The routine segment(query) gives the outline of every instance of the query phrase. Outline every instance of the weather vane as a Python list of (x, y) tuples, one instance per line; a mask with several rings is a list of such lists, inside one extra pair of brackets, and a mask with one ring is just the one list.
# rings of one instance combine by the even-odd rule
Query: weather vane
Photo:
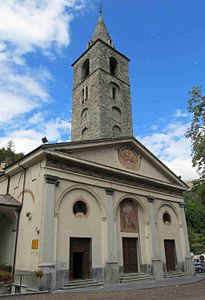
[(100, 10), (99, 11), (101, 16), (102, 14), (102, 0), (100, 0)]

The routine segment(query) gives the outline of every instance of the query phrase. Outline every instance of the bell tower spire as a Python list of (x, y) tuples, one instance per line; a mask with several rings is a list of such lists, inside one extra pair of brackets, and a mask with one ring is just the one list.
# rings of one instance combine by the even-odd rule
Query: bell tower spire
[(102, 0), (100, 0), (100, 10), (99, 11), (101, 17), (102, 15)]
[(110, 46), (114, 48), (114, 46), (111, 38), (106, 27), (104, 20), (102, 16), (102, 1), (100, 1), (100, 8), (99, 12), (100, 14), (95, 30), (93, 35), (89, 43), (88, 44), (88, 48), (99, 39), (101, 40)]

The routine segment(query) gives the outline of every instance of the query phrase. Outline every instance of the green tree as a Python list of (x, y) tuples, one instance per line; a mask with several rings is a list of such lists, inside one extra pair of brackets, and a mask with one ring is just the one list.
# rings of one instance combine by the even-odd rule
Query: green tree
[(14, 141), (9, 141), (6, 146), (1, 148), (0, 151), (0, 162), (4, 162), (8, 164), (9, 165), (23, 157), (25, 155), (22, 153), (15, 153), (15, 146), (13, 142)]
[(189, 236), (191, 251), (195, 253), (200, 253), (205, 252), (205, 96), (203, 96), (201, 88), (197, 87), (193, 87), (193, 89), (189, 92), (190, 98), (188, 101), (188, 109), (192, 116), (192, 120), (191, 124), (186, 133), (186, 137), (191, 139), (192, 145), (192, 163), (195, 168), (196, 166), (200, 177), (198, 180), (193, 181), (193, 185), (191, 191), (187, 192), (184, 197), (185, 200), (186, 216)]
[(198, 172), (200, 175), (200, 179), (205, 180), (205, 97), (203, 94), (202, 96), (202, 91), (200, 87), (193, 87), (193, 88), (189, 93), (190, 97), (191, 97), (188, 101), (188, 109), (190, 113), (192, 113), (193, 116), (191, 124), (187, 131), (186, 136), (186, 137), (191, 138), (192, 144), (192, 160), (193, 166), (197, 166), (198, 170)]
[(196, 253), (200, 254), (205, 252), (205, 205), (197, 191), (198, 190), (192, 190), (190, 191), (185, 193), (184, 197), (185, 203), (185, 208), (187, 224), (189, 237), (191, 252)]

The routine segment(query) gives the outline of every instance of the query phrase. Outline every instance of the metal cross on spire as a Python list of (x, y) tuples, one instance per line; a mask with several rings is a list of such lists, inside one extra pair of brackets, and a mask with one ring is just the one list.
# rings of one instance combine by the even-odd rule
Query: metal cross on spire
[(100, 9), (99, 12), (101, 16), (102, 14), (102, 0), (100, 0)]

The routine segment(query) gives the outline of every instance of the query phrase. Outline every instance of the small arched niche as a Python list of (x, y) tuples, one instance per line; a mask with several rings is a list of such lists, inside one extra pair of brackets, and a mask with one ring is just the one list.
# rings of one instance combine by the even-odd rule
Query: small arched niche
[(120, 127), (115, 125), (113, 128), (113, 137), (117, 137), (121, 136), (121, 134), (122, 132)]
[(116, 83), (112, 82), (111, 82), (109, 87), (109, 91), (110, 97), (112, 100), (119, 100), (120, 96), (120, 88)]
[(112, 108), (112, 117), (116, 122), (120, 122), (121, 120), (121, 111), (118, 107), (114, 106)]
[(82, 67), (82, 80), (86, 79), (89, 75), (90, 73), (90, 63), (89, 59), (86, 59), (83, 64)]
[(83, 109), (83, 110), (81, 114), (81, 122), (85, 122), (87, 120), (88, 114), (88, 109), (87, 108)]
[(85, 140), (87, 139), (88, 135), (88, 129), (86, 126), (84, 129), (83, 127), (82, 134), (82, 139)]
[(109, 62), (109, 67), (110, 73), (111, 75), (116, 76), (117, 74), (118, 68), (118, 64), (117, 60), (113, 57), (110, 57)]

